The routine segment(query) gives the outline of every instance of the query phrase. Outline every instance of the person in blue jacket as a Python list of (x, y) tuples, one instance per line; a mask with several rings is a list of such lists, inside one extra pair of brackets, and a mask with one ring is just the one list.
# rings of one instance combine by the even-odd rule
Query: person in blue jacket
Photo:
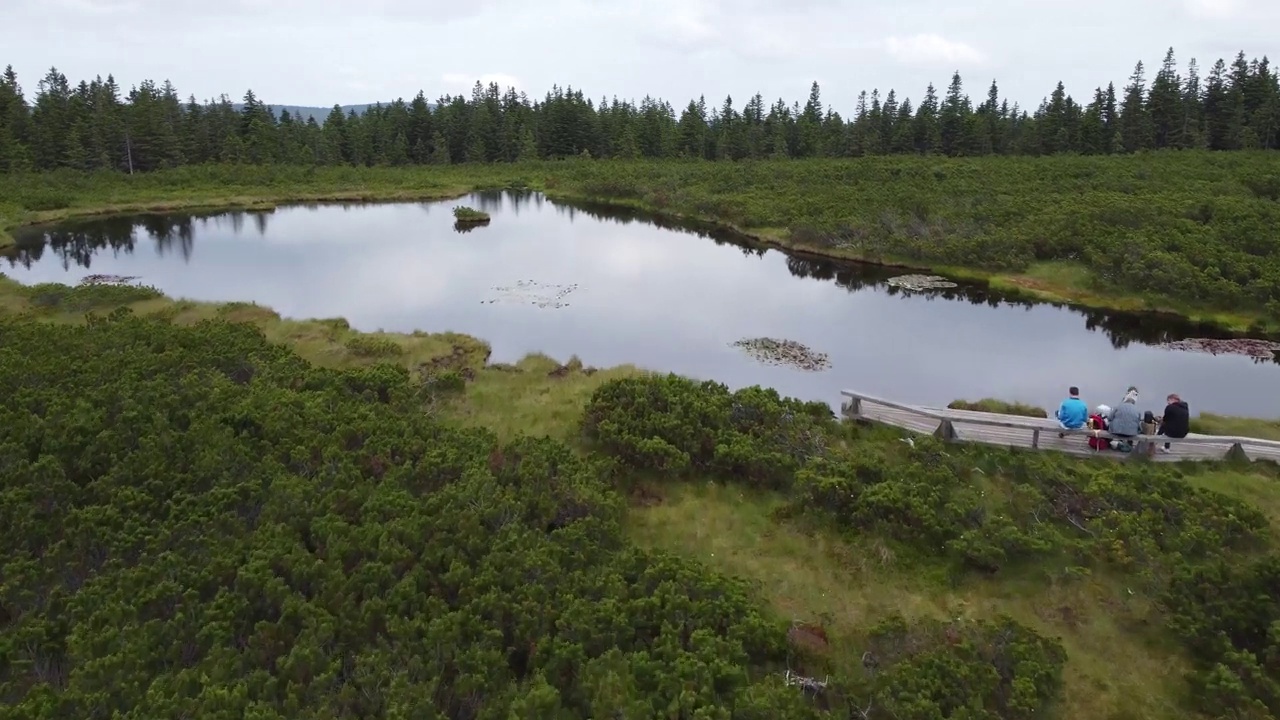
[[(1071, 386), (1069, 390), (1069, 397), (1062, 402), (1056, 414), (1060, 427), (1066, 430), (1075, 430), (1083, 428), (1088, 420), (1089, 408), (1079, 397), (1079, 387)], [(1065, 437), (1065, 433), (1059, 432), (1059, 438)]]

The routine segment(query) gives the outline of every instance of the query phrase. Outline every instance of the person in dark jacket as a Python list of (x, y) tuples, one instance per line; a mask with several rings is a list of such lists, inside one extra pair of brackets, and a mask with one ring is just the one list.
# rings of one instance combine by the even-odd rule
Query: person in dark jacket
[[(1176, 394), (1170, 394), (1167, 398), (1167, 404), (1162, 416), (1158, 434), (1173, 438), (1185, 438), (1189, 432), (1189, 408), (1188, 403), (1184, 401)], [(1170, 451), (1170, 443), (1165, 442), (1161, 451), (1166, 453)]]

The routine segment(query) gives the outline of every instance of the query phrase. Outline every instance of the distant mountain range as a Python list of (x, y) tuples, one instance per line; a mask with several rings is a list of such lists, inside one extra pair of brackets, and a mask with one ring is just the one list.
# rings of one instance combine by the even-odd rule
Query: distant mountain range
[[(323, 123), (332, 110), (332, 107), (301, 106), (289, 105), (270, 105), (277, 118), (285, 109), (294, 117), (304, 122), (310, 118), (314, 118), (317, 123)], [(340, 106), (343, 113), (347, 114), (354, 110), (358, 114), (362, 114), (369, 108), (380, 103), (366, 103)], [(241, 111), (244, 107), (243, 103), (234, 103), (233, 108), (237, 111)], [(437, 108), (437, 103), (428, 103), (428, 107), (433, 111)], [(385, 101), (381, 105), (387, 105), (391, 102)]]

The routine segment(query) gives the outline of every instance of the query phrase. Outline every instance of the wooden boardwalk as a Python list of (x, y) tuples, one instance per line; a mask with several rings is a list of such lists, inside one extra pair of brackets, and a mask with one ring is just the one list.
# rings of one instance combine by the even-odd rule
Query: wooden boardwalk
[[(1182, 440), (1160, 436), (1140, 436), (1132, 453), (1109, 450), (1098, 451), (1089, 447), (1088, 438), (1095, 432), (1088, 430), (1062, 431), (1054, 419), (920, 406), (892, 401), (848, 390), (843, 390), (842, 415), (847, 418), (881, 423), (958, 442), (973, 442), (1006, 447), (1057, 451), (1080, 455), (1121, 459), (1144, 457), (1161, 462), (1224, 460), (1230, 458), (1253, 461), (1262, 460), (1280, 462), (1280, 442), (1254, 438), (1190, 434)], [(1162, 447), (1167, 441), (1171, 445), (1169, 453), (1147, 453), (1151, 442)], [(1101, 432), (1100, 437), (1111, 437), (1109, 433)]]

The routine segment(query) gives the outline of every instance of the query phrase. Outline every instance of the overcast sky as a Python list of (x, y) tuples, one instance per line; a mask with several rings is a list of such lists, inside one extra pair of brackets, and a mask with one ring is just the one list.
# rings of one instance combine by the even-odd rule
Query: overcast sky
[(805, 100), (811, 81), (819, 81), (825, 102), (848, 114), (860, 90), (894, 88), (916, 100), (931, 80), (942, 90), (958, 69), (972, 98), (983, 97), (992, 78), (1011, 100), (1034, 106), (1062, 79), (1073, 96), (1087, 100), (1093, 88), (1113, 80), (1120, 88), (1139, 59), (1154, 70), (1172, 45), (1182, 66), (1195, 56), (1205, 72), (1218, 57), (1232, 58), (1237, 51), (1280, 59), (1280, 0), (639, 0), (109, 0), (0, 0), (0, 65), (12, 63), (30, 97), (41, 74), (54, 65), (74, 82), (112, 73), (125, 89), (143, 79), (170, 79), (184, 97), (242, 96), (248, 87), (268, 103), (325, 106), (412, 97), (421, 88), (429, 98), (467, 91), (476, 79), (491, 80), (540, 96), (554, 84), (578, 86), (593, 98), (660, 96), (679, 106), (703, 93), (715, 105), (731, 94), (738, 108), (757, 90), (767, 99)]

